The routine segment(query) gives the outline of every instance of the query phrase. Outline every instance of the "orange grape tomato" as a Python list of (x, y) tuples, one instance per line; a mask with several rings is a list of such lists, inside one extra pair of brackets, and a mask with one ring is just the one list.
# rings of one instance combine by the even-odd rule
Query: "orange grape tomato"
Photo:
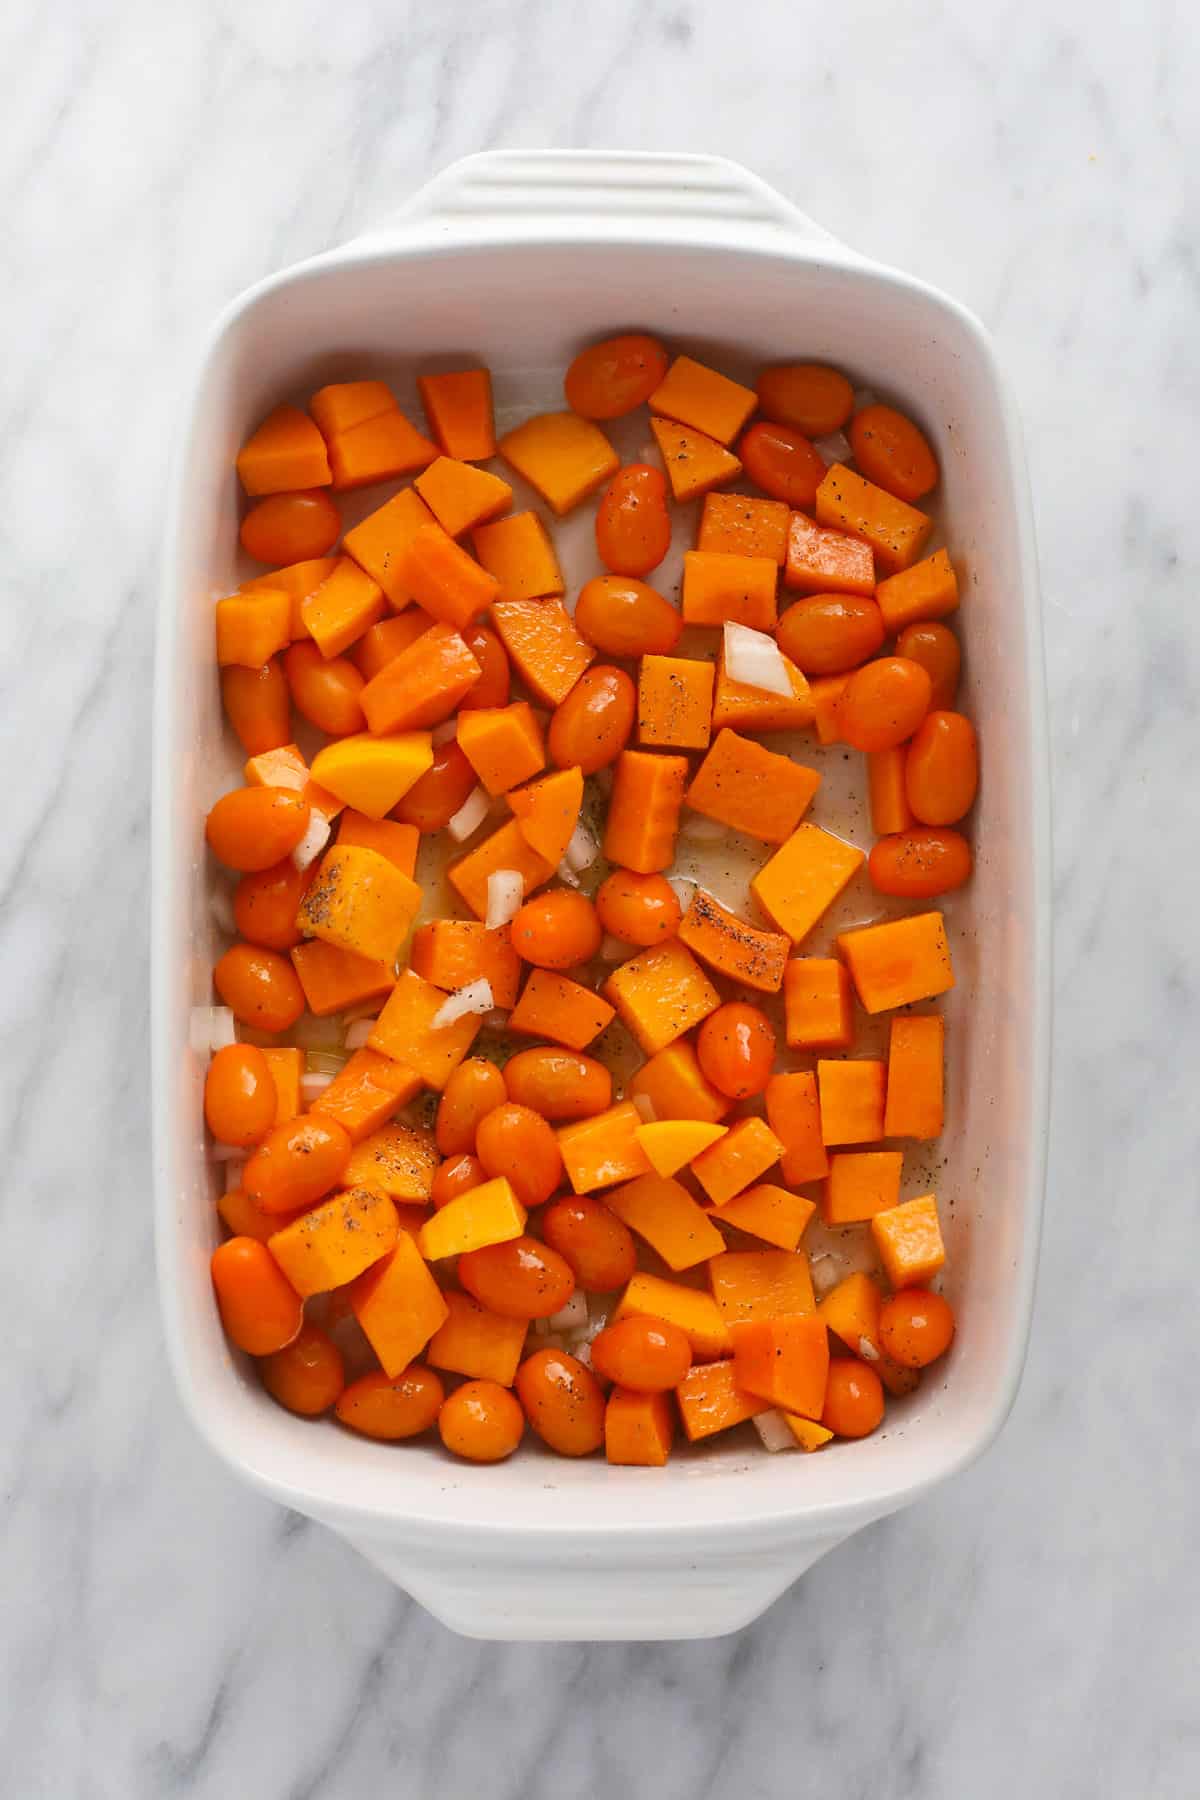
[(500, 707), (508, 705), (511, 688), (511, 668), (507, 654), (498, 636), (489, 626), (476, 625), (465, 630), (461, 634), (481, 668), (481, 675), (459, 704), (459, 711)]
[(244, 874), (235, 887), (233, 902), (235, 923), (241, 936), (251, 944), (278, 951), (289, 950), (302, 941), (302, 935), (296, 927), (296, 916), (303, 897), (318, 868), (315, 862), (302, 871), (288, 857), (267, 869)]
[(310, 1114), (274, 1126), (246, 1163), (241, 1184), (262, 1210), (276, 1214), (315, 1204), (336, 1187), (350, 1159), (352, 1147), (348, 1133), (335, 1120)]
[(229, 1238), (216, 1249), (211, 1260), (211, 1274), (223, 1328), (233, 1343), (248, 1354), (262, 1357), (280, 1350), (296, 1337), (303, 1324), (303, 1304), (264, 1244), (245, 1236)]
[(478, 1157), (471, 1152), (461, 1152), (445, 1159), (434, 1173), (431, 1188), (430, 1198), (435, 1208), (439, 1210), (451, 1200), (485, 1182), (487, 1175)]
[(582, 417), (594, 420), (611, 420), (627, 414), (646, 401), (664, 379), (668, 365), (667, 352), (657, 339), (645, 334), (624, 334), (591, 346), (579, 353), (569, 365), (564, 381), (564, 391), (568, 406)]
[(485, 1308), (508, 1318), (527, 1319), (550, 1317), (568, 1303), (575, 1289), (575, 1277), (567, 1261), (552, 1248), (531, 1237), (525, 1236), (464, 1253), (458, 1257), (457, 1274), (462, 1287)]
[(669, 654), (676, 646), (683, 630), (681, 613), (654, 588), (635, 578), (610, 574), (591, 578), (580, 591), (573, 618), (581, 637), (604, 654), (631, 660), (644, 654)]
[(411, 1363), (399, 1376), (391, 1377), (378, 1370), (370, 1372), (346, 1386), (337, 1400), (335, 1410), (338, 1421), (360, 1434), (379, 1441), (400, 1441), (420, 1434), (435, 1425), (445, 1397), (444, 1385), (436, 1372), (418, 1363)]
[(296, 708), (306, 720), (330, 736), (343, 736), (365, 730), (365, 719), (358, 699), (366, 682), (356, 665), (345, 657), (324, 658), (312, 640), (300, 640), (290, 646), (284, 657), (285, 674)]
[(337, 507), (323, 489), (271, 495), (252, 506), (243, 519), (239, 535), (242, 547), (256, 561), (275, 566), (322, 557), (332, 548), (340, 535), (341, 523)]
[(256, 756), (289, 744), (291, 740), (289, 688), (279, 658), (273, 658), (257, 670), (232, 664), (221, 670), (221, 687), (224, 709), (234, 731), (248, 756)]
[(678, 929), (682, 915), (678, 897), (665, 876), (658, 874), (641, 874), (618, 867), (607, 877), (596, 893), (595, 906), (603, 930), (623, 942), (642, 949), (674, 936)]
[(798, 600), (788, 607), (779, 621), (777, 636), (780, 649), (806, 675), (832, 675), (855, 668), (877, 653), (887, 634), (881, 611), (875, 600), (863, 595), (819, 594)]
[(965, 883), (972, 873), (973, 861), (971, 849), (966, 839), (954, 829), (921, 826), (880, 838), (872, 848), (868, 862), (868, 875), (878, 893), (907, 898), (928, 898), (952, 891)]
[(773, 366), (760, 373), (756, 387), (761, 408), (768, 419), (796, 427), (810, 438), (825, 436), (842, 428), (853, 411), (853, 387), (845, 376), (835, 369), (820, 364), (800, 363)]
[(921, 823), (932, 826), (953, 825), (968, 812), (975, 799), (978, 783), (978, 753), (975, 732), (969, 720), (959, 712), (943, 710), (930, 712), (921, 723), (909, 748), (905, 773), (909, 809)]
[(537, 1206), (550, 1198), (562, 1177), (563, 1163), (555, 1133), (545, 1119), (528, 1107), (507, 1101), (488, 1113), (479, 1123), (476, 1135), (476, 1153), (489, 1178), (506, 1177), (521, 1203), (528, 1209)]
[(878, 751), (897, 747), (911, 738), (930, 708), (931, 680), (922, 666), (896, 656), (875, 659), (850, 674), (839, 703), (839, 728), (844, 742), (864, 752)]
[(213, 1136), (223, 1143), (244, 1147), (255, 1145), (273, 1125), (277, 1103), (275, 1085), (266, 1059), (261, 1050), (251, 1045), (231, 1044), (216, 1051), (207, 1071), (204, 1094), (205, 1117)]
[(630, 737), (636, 713), (637, 696), (633, 681), (624, 671), (610, 665), (596, 665), (586, 671), (552, 715), (546, 742), (552, 762), (561, 769), (579, 765), (585, 777), (614, 762)]
[(760, 421), (750, 427), (743, 436), (738, 451), (747, 477), (769, 496), (797, 509), (810, 510), (815, 502), (817, 490), (826, 475), (826, 465), (806, 435), (793, 426)]
[(279, 1404), (302, 1417), (317, 1417), (335, 1405), (344, 1389), (344, 1366), (341, 1354), (331, 1337), (317, 1326), (306, 1322), (290, 1344), (264, 1358), (260, 1365), (261, 1376), (268, 1391)]
[(668, 510), (666, 480), (660, 469), (644, 464), (631, 464), (619, 469), (604, 492), (597, 511), (595, 526), (597, 550), (601, 560), (613, 574), (625, 577), (642, 577), (658, 566), (670, 548), (672, 528)]
[(491, 1463), (505, 1459), (517, 1448), (523, 1435), (525, 1422), (521, 1407), (509, 1390), (490, 1380), (473, 1380), (464, 1383), (446, 1398), (438, 1416), (438, 1427), (444, 1446), (454, 1454), (472, 1462)]
[(305, 1010), (304, 993), (290, 961), (276, 952), (246, 943), (237, 943), (225, 952), (215, 965), (213, 973), (214, 984), (220, 997), (242, 1024), (274, 1033), (288, 1030)]
[(456, 740), (452, 739), (435, 749), (433, 763), (408, 791), (393, 810), (392, 817), (415, 826), (424, 834), (442, 830), (462, 805), (478, 783), (475, 771)]
[(932, 687), (931, 710), (952, 709), (957, 691), (961, 664), (961, 651), (955, 632), (937, 621), (912, 623), (902, 630), (896, 642), (896, 654), (923, 665), (930, 677)]
[(297, 846), (309, 826), (310, 804), (293, 790), (269, 786), (237, 788), (220, 797), (207, 815), (205, 837), (216, 858), (228, 867), (241, 872), (258, 872), (280, 861)]
[(881, 1346), (892, 1358), (906, 1367), (923, 1368), (942, 1356), (949, 1347), (955, 1332), (955, 1316), (948, 1302), (940, 1295), (922, 1287), (904, 1288), (884, 1301), (880, 1311), (879, 1327)]
[(761, 1009), (746, 1002), (730, 1002), (719, 1007), (704, 1020), (697, 1035), (696, 1052), (702, 1073), (717, 1090), (731, 1099), (744, 1099), (763, 1092), (771, 1075), (775, 1057), (776, 1039), (774, 1028)]
[(477, 1126), (484, 1116), (507, 1098), (505, 1078), (495, 1065), (482, 1057), (465, 1059), (449, 1076), (438, 1103), (435, 1131), (437, 1147), (443, 1157), (474, 1151)]
[(546, 1243), (558, 1251), (572, 1268), (578, 1286), (586, 1292), (612, 1292), (626, 1284), (636, 1270), (636, 1244), (629, 1229), (603, 1202), (593, 1197), (580, 1196), (559, 1198), (547, 1206), (541, 1217), (541, 1226)]
[(650, 1317), (636, 1316), (620, 1320), (605, 1328), (592, 1342), (591, 1365), (601, 1378), (640, 1392), (661, 1392), (678, 1386), (690, 1369), (692, 1360), (690, 1340), (678, 1327), (666, 1321)]
[(883, 1391), (879, 1377), (869, 1365), (854, 1358), (835, 1358), (830, 1362), (821, 1424), (842, 1438), (861, 1438), (874, 1431), (883, 1418), (885, 1406)]
[(542, 968), (559, 971), (572, 968), (591, 959), (600, 947), (603, 931), (592, 901), (581, 892), (566, 887), (542, 892), (525, 901), (511, 921), (510, 940), (513, 948), (525, 961)]
[(604, 1433), (604, 1396), (598, 1382), (587, 1367), (565, 1352), (548, 1349), (535, 1351), (519, 1366), (515, 1383), (517, 1395), (530, 1425), (549, 1447), (566, 1456), (584, 1456), (601, 1447)]
[(548, 1045), (534, 1047), (518, 1052), (505, 1063), (503, 1078), (509, 1099), (536, 1112), (549, 1121), (560, 1122), (589, 1117), (607, 1109), (612, 1104), (612, 1078), (606, 1066), (587, 1055)]
[(866, 407), (856, 414), (850, 424), (848, 434), (857, 468), (866, 479), (906, 502), (916, 502), (936, 487), (939, 477), (938, 463), (928, 440), (914, 422), (890, 406), (876, 403)]

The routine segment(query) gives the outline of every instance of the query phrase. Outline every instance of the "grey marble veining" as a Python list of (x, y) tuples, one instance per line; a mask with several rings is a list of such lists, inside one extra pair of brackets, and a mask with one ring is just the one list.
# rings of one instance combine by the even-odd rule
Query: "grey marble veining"
[[(5, 1302), (0, 1385), (0, 1791), (16, 1800), (174, 1800), (185, 1795), (320, 1800), (362, 1795), (773, 1800), (798, 1793), (903, 1800), (1184, 1800), (1200, 1791), (1195, 1524), (1200, 1462), (1194, 1398), (1198, 976), (1194, 900), (1200, 788), (1192, 773), (1200, 663), (1195, 435), (1200, 414), (1200, 53), (1190, 8), (1171, 4), (777, 4), (358, 4), (22, 0), (0, 12), (3, 352), (0, 356), (3, 744), (8, 822), (0, 843)], [(182, 1424), (162, 1362), (150, 1246), (145, 973), (149, 679), (163, 461), (181, 380), (215, 309), (250, 280), (349, 235), (451, 158), (481, 147), (548, 144), (718, 150), (745, 161), (845, 239), (957, 293), (994, 328), (1026, 422), (1043, 561), (1056, 794), (1057, 1054), (1047, 1228), (1030, 1365), (1011, 1425), (983, 1463), (926, 1503), (851, 1540), (739, 1637), (683, 1646), (495, 1647), (454, 1639), (336, 1541), (239, 1489)]]

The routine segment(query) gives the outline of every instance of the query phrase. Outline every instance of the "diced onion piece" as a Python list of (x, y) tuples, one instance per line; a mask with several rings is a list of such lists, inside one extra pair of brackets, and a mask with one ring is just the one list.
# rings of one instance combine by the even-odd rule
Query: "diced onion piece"
[(594, 837), (584, 824), (576, 823), (565, 853), (565, 861), (575, 872), (581, 872), (592, 866), (599, 854), (599, 847)]
[(431, 747), (438, 748), (457, 737), (457, 717), (455, 716), (441, 722), (431, 729)]
[(347, 1050), (356, 1051), (366, 1046), (371, 1032), (377, 1022), (376, 1017), (355, 1020), (347, 1029), (345, 1037), (345, 1043)]
[(456, 842), (463, 842), (475, 832), (487, 817), (490, 803), (489, 797), (481, 785), (477, 785), (454, 815), (449, 820), (446, 828)]
[(879, 1360), (879, 1351), (866, 1336), (860, 1336), (858, 1343), (859, 1355), (868, 1362), (874, 1362)]
[(815, 1293), (819, 1299), (825, 1296), (839, 1281), (840, 1277), (837, 1263), (834, 1257), (827, 1252), (810, 1257), (810, 1269)]
[(224, 1192), (228, 1194), (241, 1188), (246, 1158), (239, 1160), (231, 1158), (224, 1163)]
[(223, 879), (218, 879), (210, 896), (210, 913), (219, 930), (230, 936), (238, 936), (238, 930), (234, 913), (232, 895), (228, 886)]
[(752, 1422), (766, 1450), (773, 1453), (797, 1447), (796, 1440), (781, 1411), (773, 1408), (762, 1413), (755, 1415)]
[(524, 882), (522, 874), (515, 870), (502, 869), (493, 871), (488, 877), (485, 925), (490, 930), (495, 930), (509, 923), (519, 910), (524, 898)]
[(639, 1093), (632, 1096), (632, 1103), (638, 1112), (643, 1123), (650, 1124), (656, 1122), (657, 1116), (654, 1106), (649, 1096), (643, 1093)]
[(600, 960), (609, 963), (615, 963), (624, 960), (633, 954), (632, 947), (610, 933), (606, 933), (602, 940), (599, 952)]
[(586, 1295), (577, 1290), (562, 1308), (549, 1318), (548, 1325), (551, 1331), (569, 1332), (588, 1325), (588, 1308)]
[(787, 698), (792, 696), (792, 686), (783, 657), (774, 639), (767, 634), (731, 621), (724, 623), (724, 658), (726, 671), (730, 679), (740, 684)]
[(578, 875), (565, 859), (559, 865), (556, 873), (558, 879), (571, 888), (579, 889), (581, 883)]
[(304, 835), (291, 852), (292, 861), (296, 868), (301, 871), (309, 867), (323, 851), (331, 835), (330, 820), (322, 813), (314, 808), (310, 810), (310, 819)]
[(236, 1023), (232, 1010), (224, 1007), (196, 1006), (191, 1009), (189, 1024), (189, 1039), (192, 1050), (198, 1056), (213, 1053), (236, 1042)]
[(225, 1163), (230, 1161), (243, 1162), (247, 1159), (247, 1152), (244, 1146), (234, 1146), (219, 1140), (214, 1140), (209, 1147), (209, 1156), (212, 1161), (218, 1163)]
[(694, 879), (681, 876), (668, 876), (667, 880), (679, 903), (682, 911), (687, 912), (699, 884)]
[(729, 827), (721, 821), (712, 819), (702, 814), (690, 811), (685, 814), (679, 829), (681, 837), (696, 842), (714, 842), (728, 835)]
[(480, 978), (450, 993), (431, 1019), (431, 1028), (440, 1029), (450, 1026), (467, 1015), (483, 1016), (494, 1008), (494, 998), (490, 981), (486, 978)]
[(836, 431), (825, 436), (813, 440), (813, 447), (828, 468), (836, 463), (845, 464), (852, 460), (852, 446), (843, 432)]
[(326, 1071), (307, 1070), (301, 1075), (300, 1084), (301, 1097), (305, 1104), (310, 1104), (319, 1097), (335, 1078), (334, 1074)]

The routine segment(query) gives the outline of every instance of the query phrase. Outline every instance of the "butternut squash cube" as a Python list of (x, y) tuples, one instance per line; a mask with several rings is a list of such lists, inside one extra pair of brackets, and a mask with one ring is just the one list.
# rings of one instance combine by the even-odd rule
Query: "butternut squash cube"
[(909, 623), (939, 619), (956, 610), (959, 602), (958, 578), (945, 548), (878, 583), (875, 596), (883, 616), (888, 635), (897, 635)]
[(629, 1101), (624, 1101), (602, 1112), (560, 1127), (556, 1134), (565, 1169), (574, 1193), (586, 1194), (652, 1173), (649, 1162), (637, 1139), (636, 1132), (642, 1121), (637, 1108)]
[(347, 1185), (374, 1187), (399, 1202), (426, 1203), (430, 1197), (434, 1175), (441, 1159), (431, 1132), (394, 1122), (372, 1134), (354, 1148), (346, 1172)]
[(404, 573), (406, 553), (418, 530), (434, 523), (432, 514), (415, 489), (410, 487), (401, 490), (344, 535), (343, 548), (378, 584), (395, 610), (400, 611), (412, 601), (413, 594)]
[(719, 1258), (725, 1250), (725, 1241), (698, 1203), (678, 1181), (651, 1172), (607, 1192), (604, 1203), (634, 1232), (645, 1240), (673, 1271), (683, 1271), (711, 1258)]
[(237, 470), (246, 494), (253, 498), (275, 493), (299, 491), (328, 485), (331, 477), (324, 441), (312, 420), (295, 406), (285, 403), (276, 407), (262, 422), (245, 442), (236, 459)]
[(895, 1289), (927, 1282), (944, 1265), (945, 1255), (935, 1194), (930, 1193), (877, 1212), (871, 1219), (872, 1234), (889, 1280)]
[(822, 1203), (822, 1217), (827, 1224), (837, 1225), (867, 1221), (881, 1211), (896, 1206), (899, 1196), (903, 1157), (902, 1152), (884, 1151), (839, 1152), (831, 1157)]
[(700, 1441), (743, 1422), (768, 1409), (770, 1402), (738, 1385), (733, 1360), (695, 1364), (675, 1391), (684, 1430), (690, 1442)]
[(676, 939), (648, 948), (615, 969), (602, 990), (645, 1053), (652, 1056), (697, 1025), (720, 1005), (720, 996), (690, 951)]
[(662, 1467), (668, 1461), (674, 1435), (674, 1418), (669, 1397), (666, 1393), (641, 1393), (615, 1386), (609, 1394), (605, 1411), (605, 1452), (608, 1463), (615, 1466)]
[(419, 1075), (427, 1086), (441, 1091), (452, 1072), (467, 1055), (482, 1023), (478, 1015), (468, 1014), (447, 1025), (434, 1026), (433, 1021), (446, 999), (446, 995), (410, 969), (403, 970), (368, 1038), (368, 1046), (394, 1058)]
[(451, 1200), (427, 1221), (420, 1234), (420, 1251), (428, 1262), (521, 1237), (528, 1216), (505, 1177), (498, 1177), (473, 1188)]
[(720, 1140), (693, 1161), (692, 1171), (710, 1199), (717, 1205), (723, 1204), (756, 1181), (770, 1169), (782, 1154), (783, 1145), (760, 1117), (750, 1116), (739, 1119)]
[(458, 743), (490, 795), (501, 794), (536, 775), (545, 765), (545, 749), (541, 730), (528, 702), (518, 700), (504, 707), (472, 709), (459, 714), (457, 735)]
[(448, 1315), (429, 1343), (425, 1358), (430, 1366), (476, 1379), (492, 1380), (505, 1387), (512, 1387), (522, 1354), (527, 1328), (526, 1320), (501, 1316), (480, 1305), (472, 1296), (450, 1289), (444, 1295)]
[(375, 1189), (360, 1187), (340, 1192), (313, 1208), (269, 1238), (268, 1248), (294, 1289), (304, 1298), (344, 1285), (386, 1254), (396, 1242), (398, 1227), (394, 1208), (387, 1196)]
[(677, 938), (717, 972), (740, 984), (764, 992), (777, 992), (783, 981), (790, 940), (784, 935), (755, 928), (724, 907), (710, 895), (697, 888), (679, 927)]
[(395, 959), (376, 960), (313, 937), (294, 947), (289, 956), (303, 989), (308, 1010), (319, 1018), (329, 1016), (390, 992), (395, 982)]
[(509, 1028), (513, 1033), (547, 1038), (574, 1050), (584, 1050), (614, 1017), (614, 1008), (592, 990), (555, 971), (532, 968), (520, 998), (509, 1019)]
[(685, 553), (682, 592), (682, 616), (686, 625), (719, 626), (730, 620), (764, 632), (772, 632), (776, 624), (776, 600), (777, 566), (771, 559), (690, 550)]
[(447, 1303), (413, 1238), (406, 1232), (399, 1232), (393, 1252), (358, 1278), (350, 1292), (352, 1310), (386, 1374), (393, 1379), (417, 1357), (447, 1317)]
[(420, 1092), (423, 1085), (420, 1076), (391, 1058), (365, 1046), (354, 1054), (314, 1102), (310, 1110), (334, 1119), (346, 1130), (353, 1143), (358, 1143), (383, 1124)]
[(780, 567), (785, 563), (790, 510), (784, 501), (748, 497), (744, 495), (709, 493), (705, 499), (696, 547), (701, 551), (756, 557), (768, 557)]
[(597, 425), (569, 411), (537, 415), (499, 438), (499, 454), (526, 479), (559, 516), (564, 515), (603, 484), (620, 466), (620, 458)]
[(414, 485), (444, 530), (452, 537), (456, 537), (508, 511), (512, 503), (512, 490), (509, 484), (490, 472), (473, 467), (471, 463), (443, 456), (433, 461), (416, 479)]
[(930, 911), (839, 934), (836, 945), (849, 966), (860, 1001), (870, 1014), (940, 995), (956, 985), (942, 912)]
[(326, 659), (338, 656), (383, 616), (385, 609), (384, 595), (380, 585), (347, 554), (338, 559), (328, 578), (301, 603), (301, 616), (304, 624)]
[(651, 417), (651, 429), (661, 454), (674, 499), (682, 504), (741, 474), (743, 465), (725, 446), (698, 430), (664, 418)]
[(595, 657), (597, 651), (580, 636), (573, 619), (559, 599), (497, 600), (492, 607), (491, 620), (522, 680), (541, 704), (555, 708), (568, 694)]
[(828, 1173), (829, 1161), (822, 1138), (816, 1075), (811, 1071), (790, 1071), (770, 1077), (765, 1093), (766, 1115), (772, 1130), (784, 1146), (780, 1160), (784, 1180), (792, 1186), (822, 1178)]
[(482, 921), (439, 918), (420, 926), (414, 934), (410, 950), (410, 966), (421, 978), (448, 993), (482, 978), (489, 981), (495, 1006), (509, 1010), (516, 1001), (521, 967), (520, 959), (511, 944), (507, 928), (489, 930)]
[(582, 805), (584, 788), (582, 771), (578, 766), (559, 770), (508, 793), (508, 803), (523, 835), (532, 848), (555, 867), (563, 860), (577, 823)]
[(790, 960), (784, 972), (785, 1027), (787, 1046), (798, 1049), (848, 1049), (853, 1043), (853, 996), (848, 970), (837, 958), (802, 957)]
[(827, 1146), (876, 1142), (883, 1136), (886, 1077), (884, 1064), (877, 1059), (818, 1059), (817, 1070), (823, 1141)]
[(217, 662), (222, 667), (236, 666), (259, 669), (291, 641), (291, 599), (283, 590), (261, 589), (249, 594), (238, 593), (217, 601), (215, 610)]
[(659, 1177), (669, 1177), (692, 1161), (694, 1157), (722, 1137), (726, 1128), (718, 1124), (689, 1119), (666, 1118), (640, 1125), (635, 1134), (652, 1167)]
[(944, 1020), (937, 1014), (898, 1016), (891, 1021), (884, 1134), (889, 1137), (910, 1137), (924, 1142), (937, 1137), (942, 1130), (944, 1105)]
[(733, 1103), (708, 1082), (701, 1072), (694, 1047), (688, 1040), (680, 1039), (648, 1059), (634, 1075), (628, 1089), (632, 1096), (645, 1095), (653, 1107), (657, 1120), (695, 1120), (714, 1124), (726, 1116)]
[(854, 1355), (875, 1364), (879, 1359), (881, 1351), (879, 1325), (882, 1296), (878, 1283), (867, 1272), (857, 1271), (845, 1277), (824, 1296), (817, 1308), (818, 1315), (826, 1325)]
[(726, 1251), (713, 1257), (709, 1265), (709, 1279), (714, 1298), (727, 1324), (732, 1326), (740, 1322), (814, 1313), (815, 1301), (808, 1258), (803, 1254), (779, 1249), (747, 1251)]
[(863, 851), (815, 825), (803, 822), (750, 882), (753, 895), (773, 923), (796, 943), (802, 940), (846, 886), (864, 861)]
[(806, 1227), (816, 1210), (815, 1204), (803, 1196), (771, 1183), (762, 1183), (749, 1188), (722, 1205), (712, 1209), (711, 1216), (715, 1223), (729, 1225), (786, 1251), (795, 1252)]
[(686, 355), (675, 357), (658, 388), (649, 396), (650, 411), (691, 426), (726, 445), (737, 435), (758, 404), (756, 392)]
[(473, 547), (479, 562), (499, 583), (499, 601), (506, 602), (561, 596), (565, 591), (565, 582), (552, 541), (541, 519), (530, 510), (478, 526), (473, 535)]
[(797, 828), (820, 784), (820, 773), (729, 729), (721, 729), (694, 777), (686, 796), (687, 804), (696, 812), (767, 843), (781, 845)]
[(740, 1323), (733, 1327), (734, 1353), (734, 1380), (744, 1391), (755, 1394), (788, 1413), (818, 1420), (824, 1406), (829, 1364), (829, 1343), (824, 1323), (814, 1316), (786, 1316)]
[(728, 1328), (711, 1294), (640, 1271), (631, 1278), (613, 1315), (614, 1321), (629, 1316), (643, 1316), (662, 1319), (677, 1326), (689, 1338), (695, 1357), (714, 1358), (728, 1355), (733, 1345)]
[(328, 743), (315, 756), (311, 771), (313, 780), (331, 792), (338, 800), (373, 819), (383, 819), (433, 763), (433, 749), (428, 731), (415, 731), (377, 737), (369, 733), (357, 734)]
[(785, 1412), (783, 1416), (799, 1448), (806, 1453), (812, 1453), (825, 1447), (833, 1439), (834, 1433), (814, 1420)]
[(411, 880), (414, 876), (420, 835), (418, 827), (388, 819), (376, 821), (352, 809), (347, 809), (342, 813), (337, 840), (339, 847), (357, 847), (370, 849), (385, 857), (399, 872)]
[(727, 672), (723, 643), (718, 655), (713, 714), (713, 727), (760, 733), (806, 729), (814, 723), (813, 691), (805, 675), (784, 655), (782, 659), (791, 688), (791, 697), (780, 696), (733, 680)]
[(385, 965), (393, 965), (421, 904), (421, 888), (374, 849), (339, 844), (325, 854), (316, 877), (305, 892), (297, 914), (297, 928), (305, 934)]
[(640, 742), (644, 745), (684, 749), (706, 749), (710, 741), (712, 701), (715, 672), (712, 663), (688, 658), (648, 654), (641, 657), (638, 684), (638, 726)]
[(857, 471), (836, 463), (829, 468), (816, 493), (815, 510), (818, 524), (845, 532), (868, 543), (881, 566), (891, 572), (908, 568), (919, 556), (933, 526), (931, 517), (862, 477)]
[(496, 452), (491, 378), (489, 369), (478, 368), (418, 376), (418, 390), (431, 428), (445, 455), (471, 462), (490, 459)]
[(447, 872), (449, 882), (480, 920), (487, 919), (488, 876), (498, 871), (513, 870), (522, 876), (524, 897), (528, 898), (535, 889), (549, 879), (556, 869), (527, 842), (517, 820), (508, 821), (450, 867)]
[(790, 519), (784, 579), (786, 587), (805, 593), (848, 593), (870, 596), (875, 592), (874, 556), (870, 545), (841, 531), (825, 529), (801, 512), (793, 512)]

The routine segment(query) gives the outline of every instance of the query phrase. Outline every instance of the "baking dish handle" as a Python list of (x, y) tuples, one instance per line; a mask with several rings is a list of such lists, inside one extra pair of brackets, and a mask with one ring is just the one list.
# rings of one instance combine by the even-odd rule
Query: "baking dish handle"
[(449, 165), (416, 193), (401, 209), (371, 229), (371, 236), (426, 227), (441, 235), (470, 238), (503, 231), (505, 238), (629, 238), (683, 241), (711, 236), (714, 225), (735, 236), (799, 238), (842, 249), (834, 238), (763, 180), (732, 160), (712, 155), (576, 150), (504, 150), (478, 153)]

